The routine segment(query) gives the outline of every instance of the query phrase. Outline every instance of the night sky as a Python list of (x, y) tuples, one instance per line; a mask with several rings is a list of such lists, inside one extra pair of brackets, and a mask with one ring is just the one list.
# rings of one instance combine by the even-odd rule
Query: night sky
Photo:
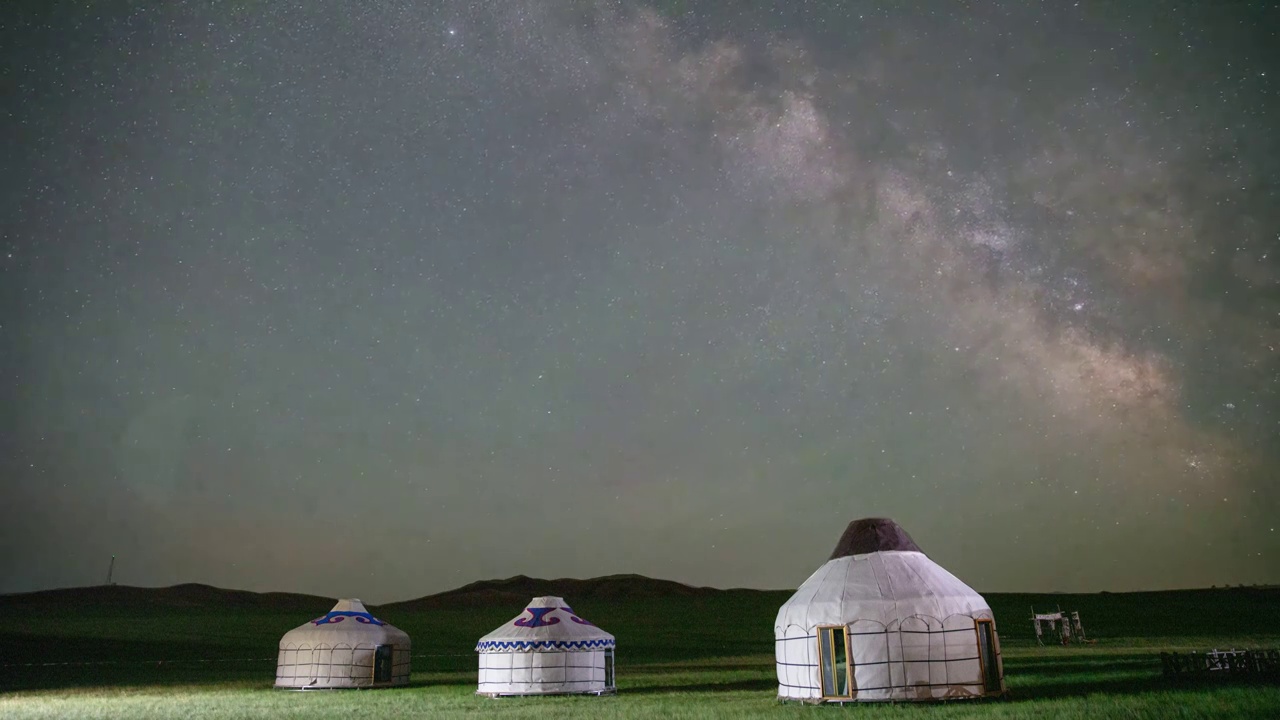
[(893, 516), (934, 559), (981, 591), (1098, 591), (1280, 582), (1280, 10), (1268, 3), (963, 3), (799, 2), (413, 2), (406, 0), (247, 2), (5, 2), (3, 228), (0, 240), (0, 593), (103, 582), (113, 552), (118, 582), (143, 586), (186, 582), (395, 601), (498, 576), (581, 577), (633, 572), (702, 585), (793, 588), (822, 563), (850, 519)]

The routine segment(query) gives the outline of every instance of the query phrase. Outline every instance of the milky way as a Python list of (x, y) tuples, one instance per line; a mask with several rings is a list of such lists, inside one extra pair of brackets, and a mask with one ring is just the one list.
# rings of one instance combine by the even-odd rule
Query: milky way
[(1111, 590), (1280, 582), (1280, 218), (1276, 10), (1243, 6), (1135, 8), (1123, 3), (974, 4), (887, 11), (873, 3), (413, 3), (170, 3), (109, 16), (78, 8), (7, 10), (7, 143), (0, 283), (1, 592), (98, 582), (111, 552), (121, 556), (118, 579), (135, 585), (186, 582), (394, 600), (499, 575), (582, 576), (634, 571), (703, 585), (793, 588), (822, 560), (850, 518), (894, 516), (934, 558), (981, 590)]

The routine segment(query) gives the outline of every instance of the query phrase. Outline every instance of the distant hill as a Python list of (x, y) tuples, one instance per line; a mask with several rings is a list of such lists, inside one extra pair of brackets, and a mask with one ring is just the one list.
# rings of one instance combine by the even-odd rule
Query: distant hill
[(382, 606), (388, 609), (411, 611), (447, 608), (506, 606), (519, 605), (536, 596), (560, 596), (570, 601), (608, 599), (689, 598), (728, 593), (760, 593), (769, 591), (749, 590), (725, 590), (707, 587), (695, 587), (676, 582), (631, 574), (621, 574), (588, 579), (565, 578), (548, 580), (519, 575), (507, 579), (479, 581), (445, 592)]
[[(789, 590), (720, 589), (696, 586), (631, 574), (582, 579), (541, 579), (520, 575), (505, 579), (479, 581), (451, 590), (406, 601), (370, 606), (375, 612), (393, 612), (401, 616), (427, 611), (522, 607), (530, 598), (545, 595), (561, 596), (571, 603), (628, 600), (721, 600), (778, 606), (794, 592)], [(86, 611), (175, 612), (232, 609), (271, 613), (319, 614), (329, 609), (336, 600), (307, 594), (275, 592), (262, 593), (225, 589), (202, 584), (182, 584), (169, 587), (151, 588), (117, 585), (70, 588), (0, 595), (0, 611), (38, 611), (42, 614)], [(1274, 609), (1280, 607), (1280, 588), (1248, 587), (1126, 593), (1075, 594), (1067, 593), (984, 593), (1002, 624), (1001, 630), (1015, 636), (1031, 627), (1022, 620), (1030, 615), (1031, 606), (1045, 610), (1057, 607), (1081, 611), (1087, 627), (1107, 624), (1107, 617), (1142, 615), (1145, 621), (1179, 623), (1179, 618), (1203, 615), (1217, 603), (1228, 600), (1236, 607), (1259, 619), (1276, 617)], [(1206, 627), (1215, 623), (1202, 617), (1198, 622)], [(1221, 612), (1211, 612), (1212, 617), (1225, 622)]]
[(216, 608), (296, 610), (310, 612), (329, 608), (335, 600), (310, 595), (278, 592), (259, 593), (248, 591), (224, 589), (202, 584), (188, 583), (168, 587), (152, 588), (119, 585), (79, 587), (0, 595), (0, 608), (8, 610), (31, 608), (158, 609), (184, 609)]
[[(691, 598), (733, 593), (757, 594), (771, 591), (747, 590), (724, 590), (707, 587), (695, 587), (676, 582), (631, 574), (585, 579), (539, 579), (520, 575), (505, 579), (479, 581), (451, 590), (410, 600), (380, 605), (369, 604), (371, 608), (405, 611), (433, 610), (445, 608), (476, 608), (520, 605), (535, 596), (550, 595), (564, 597), (570, 601), (620, 599)], [(179, 609), (224, 608), (312, 612), (325, 610), (334, 603), (335, 599), (303, 594), (276, 592), (259, 593), (191, 583), (159, 588), (150, 588), (120, 585), (79, 587), (0, 595), (0, 609), (50, 608), (141, 609)]]

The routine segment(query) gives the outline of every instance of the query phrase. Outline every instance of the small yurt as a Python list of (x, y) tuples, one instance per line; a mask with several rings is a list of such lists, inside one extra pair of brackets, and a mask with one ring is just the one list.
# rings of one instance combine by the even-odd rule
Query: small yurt
[(808, 578), (779, 611), (775, 624), (776, 657), (780, 699), (826, 702), (940, 700), (1001, 695), (1005, 690), (999, 641), (991, 608), (979, 594), (926, 556), (901, 527), (891, 520), (874, 518), (853, 521), (844, 532), (829, 560)]
[(561, 597), (535, 597), (520, 615), (480, 639), (476, 647), (479, 658), (479, 680), (477, 694), (494, 697), (512, 695), (564, 694), (572, 693), (601, 695), (614, 692), (615, 637), (576, 615)]
[(368, 688), (404, 685), (409, 682), (411, 640), (406, 633), (372, 616), (359, 599), (342, 599), (328, 613), (286, 633), (280, 641), (275, 686), (279, 688), (308, 689)]

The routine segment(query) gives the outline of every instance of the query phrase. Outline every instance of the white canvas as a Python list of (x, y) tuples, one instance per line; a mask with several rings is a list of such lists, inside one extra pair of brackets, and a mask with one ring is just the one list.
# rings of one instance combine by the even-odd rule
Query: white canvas
[[(1003, 673), (992, 611), (981, 596), (921, 552), (890, 550), (833, 558), (816, 571), (779, 610), (775, 624), (777, 672), (780, 698), (813, 701), (824, 699), (818, 644), (818, 627), (837, 626), (848, 628), (848, 656), (853, 662), (851, 696), (842, 701), (930, 700), (985, 696), (1004, 692)], [(979, 658), (978, 620), (992, 620), (993, 652), (1000, 689), (986, 690), (983, 677), (983, 660)]]
[(479, 658), (478, 693), (490, 696), (581, 693), (602, 694), (614, 691), (612, 677), (615, 637), (576, 615), (561, 597), (535, 597), (520, 615), (480, 639), (476, 647)]
[[(358, 599), (345, 599), (339, 601), (330, 612), (286, 633), (280, 641), (275, 686), (279, 688), (313, 689), (361, 688), (403, 685), (409, 682), (411, 642), (406, 633), (372, 616)], [(392, 667), (390, 680), (376, 681), (374, 675), (376, 650), (378, 646), (391, 646)]]

